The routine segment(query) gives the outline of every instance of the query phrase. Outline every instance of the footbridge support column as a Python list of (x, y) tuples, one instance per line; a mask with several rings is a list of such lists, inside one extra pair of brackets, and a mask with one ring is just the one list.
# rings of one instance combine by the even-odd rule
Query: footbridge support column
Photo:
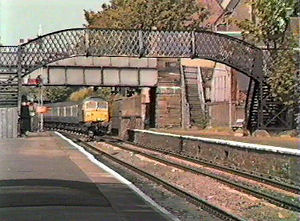
[(180, 61), (179, 59), (171, 58), (162, 58), (158, 60), (158, 82), (156, 92), (156, 96), (155, 127), (160, 128), (181, 127), (181, 119), (182, 115), (181, 110), (181, 92)]

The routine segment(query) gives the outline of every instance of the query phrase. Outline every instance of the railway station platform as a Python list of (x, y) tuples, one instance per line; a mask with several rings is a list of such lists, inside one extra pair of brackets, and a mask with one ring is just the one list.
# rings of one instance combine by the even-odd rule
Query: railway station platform
[(213, 129), (209, 130), (191, 129), (181, 129), (171, 128), (169, 129), (150, 129), (153, 131), (178, 135), (187, 136), (201, 137), (208, 138), (219, 139), (233, 141), (248, 143), (277, 146), (287, 148), (295, 149), (299, 149), (300, 139), (300, 137), (288, 137), (280, 136), (260, 137), (248, 136), (242, 137), (238, 137), (234, 136), (234, 132), (229, 128), (221, 128), (220, 131), (217, 129), (213, 130)]
[(83, 221), (138, 221), (142, 220), (157, 221), (172, 220), (167, 215), (151, 205), (126, 185), (107, 172), (96, 165), (92, 162), (82, 153), (76, 148), (52, 132), (32, 134), (26, 138), (0, 140), (0, 220), (11, 221), (37, 221), (41, 220), (46, 221), (58, 221), (62, 220)]

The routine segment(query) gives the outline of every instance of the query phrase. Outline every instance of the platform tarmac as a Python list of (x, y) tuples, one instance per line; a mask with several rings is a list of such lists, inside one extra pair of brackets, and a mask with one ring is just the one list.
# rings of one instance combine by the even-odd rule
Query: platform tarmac
[(278, 136), (262, 137), (247, 136), (243, 137), (238, 137), (234, 136), (234, 132), (229, 128), (220, 128), (221, 131), (218, 131), (218, 129), (187, 129), (175, 128), (171, 128), (169, 129), (150, 129), (153, 131), (157, 132), (168, 133), (177, 135), (190, 136), (208, 138), (227, 140), (240, 142), (257, 144), (266, 145), (277, 146), (287, 148), (295, 149), (299, 149), (300, 139), (299, 137), (282, 137)]
[(170, 220), (167, 216), (152, 206), (127, 186), (119, 181), (117, 179), (94, 164), (84, 155), (70, 144), (51, 132), (44, 132), (46, 133), (32, 134), (26, 138), (0, 140), (0, 221), (7, 221), (98, 221), (161, 221)]

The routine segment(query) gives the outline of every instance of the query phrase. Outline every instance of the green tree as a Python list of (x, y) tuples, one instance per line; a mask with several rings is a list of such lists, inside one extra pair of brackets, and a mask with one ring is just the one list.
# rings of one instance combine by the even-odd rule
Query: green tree
[(95, 92), (95, 96), (99, 97), (107, 101), (110, 101), (112, 97), (112, 91), (110, 87), (101, 87), (97, 88)]
[(111, 0), (109, 4), (102, 4), (102, 10), (98, 12), (90, 11), (85, 11), (85, 17), (88, 23), (88, 27), (93, 28), (125, 29), (146, 29), (148, 30), (154, 28), (158, 30), (176, 30), (199, 29), (203, 21), (208, 15), (208, 11), (203, 6), (199, 4), (199, 1), (193, 0), (163, 0), (165, 1), (157, 0)]
[[(44, 101), (53, 103), (57, 102), (61, 102), (66, 101), (74, 90), (73, 88), (60, 86), (58, 87), (50, 86), (46, 86), (44, 87), (43, 88), (43, 97)], [(41, 89), (38, 87), (22, 87), (21, 93), (28, 96), (29, 97), (36, 101), (40, 99), (40, 97)]]
[(299, 17), (300, 15), (300, 3), (297, 1), (295, 1), (295, 6), (294, 4), (292, 16), (295, 17)]
[(297, 73), (296, 75), (297, 68), (295, 59), (295, 53), (292, 48), (287, 50), (281, 50), (276, 54), (275, 63), (274, 67), (271, 70), (271, 74), (269, 78), (269, 83), (271, 86), (272, 91), (274, 96), (278, 98), (287, 105), (293, 105), (297, 103), (299, 98), (299, 94), (297, 94), (297, 89), (298, 85), (297, 80)]
[(50, 87), (45, 87), (44, 93), (47, 100), (52, 103), (65, 101), (69, 98), (70, 94), (75, 90), (73, 88), (61, 86), (57, 87), (52, 87), (48, 86)]
[(283, 102), (287, 105), (292, 105), (296, 103), (298, 96), (295, 91), (297, 85), (296, 72), (296, 60), (295, 62), (296, 55), (294, 50), (295, 44), (292, 34), (288, 31), (290, 24), (290, 17), (296, 6), (296, 0), (250, 0), (249, 3), (252, 8), (254, 18), (250, 20), (247, 19), (243, 21), (236, 21), (237, 25), (241, 28), (243, 36), (249, 41), (258, 45), (266, 48), (269, 54), (272, 65), (268, 65), (269, 81), (273, 95)]
[(262, 43), (269, 49), (278, 49), (283, 47), (287, 37), (286, 33), (288, 29), (290, 22), (290, 17), (293, 12), (293, 9), (295, 5), (295, 0), (249, 0), (248, 2), (252, 9), (252, 13), (255, 17), (251, 20), (247, 19), (242, 21), (237, 21), (238, 26), (242, 29), (242, 34), (246, 39), (258, 44)]

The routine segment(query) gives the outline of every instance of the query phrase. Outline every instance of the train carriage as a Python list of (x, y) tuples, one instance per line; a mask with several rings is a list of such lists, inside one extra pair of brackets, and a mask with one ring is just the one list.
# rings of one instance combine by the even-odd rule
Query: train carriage
[(63, 102), (48, 104), (45, 106), (49, 107), (50, 111), (44, 115), (45, 126), (51, 128), (66, 129), (75, 131), (84, 132), (90, 134), (101, 134), (108, 131), (109, 121), (109, 107), (108, 102), (101, 98), (95, 97), (91, 97), (86, 99), (81, 102)]

